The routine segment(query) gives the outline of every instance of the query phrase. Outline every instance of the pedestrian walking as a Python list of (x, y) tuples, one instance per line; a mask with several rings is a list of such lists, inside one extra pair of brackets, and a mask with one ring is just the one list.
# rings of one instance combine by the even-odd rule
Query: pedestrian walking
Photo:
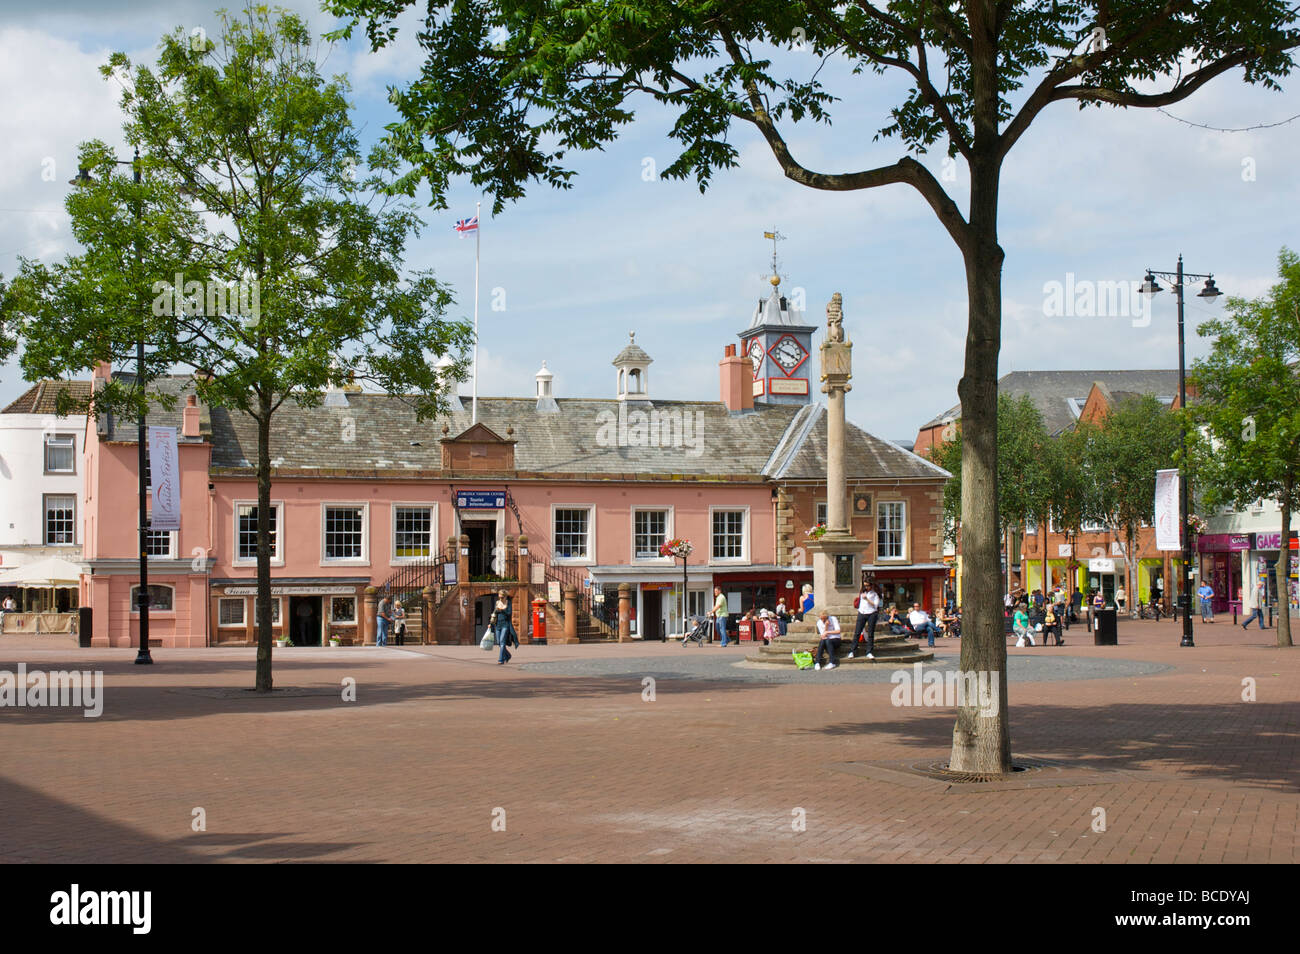
[(498, 598), (489, 622), (493, 629), (497, 643), (500, 647), (498, 663), (503, 665), (513, 657), (508, 648), (512, 645), (517, 648), (519, 644), (517, 634), (513, 626), (512, 598), (508, 595), (506, 590), (502, 589), (498, 593)]
[(729, 644), (728, 625), (728, 602), (720, 587), (714, 587), (715, 600), (712, 614), (714, 618), (716, 630), (720, 639), (721, 646), (726, 648)]
[(826, 669), (832, 669), (837, 667), (836, 661), (840, 646), (842, 633), (838, 619), (824, 610), (818, 615), (817, 630), (820, 638), (817, 648), (814, 668), (818, 670), (822, 669), (822, 660), (824, 652), (828, 653), (829, 657)]
[(867, 632), (866, 641), (866, 659), (874, 659), (874, 635), (880, 611), (881, 599), (875, 588), (874, 582), (868, 582), (855, 602), (858, 610), (853, 638), (847, 658), (854, 658), (858, 642), (865, 627)]
[(1248, 613), (1242, 625), (1242, 629), (1247, 629), (1252, 619), (1258, 619), (1259, 629), (1265, 629), (1263, 608), (1265, 600), (1263, 585), (1257, 581), (1254, 586), (1249, 588), (1243, 595), (1243, 610)]
[(1197, 590), (1203, 623), (1214, 623), (1212, 601), (1214, 594), (1213, 588), (1206, 582), (1203, 582)]
[(1115, 601), (1118, 608), (1121, 612), (1125, 610), (1126, 596), (1125, 588), (1121, 585), (1117, 590), (1115, 596)]

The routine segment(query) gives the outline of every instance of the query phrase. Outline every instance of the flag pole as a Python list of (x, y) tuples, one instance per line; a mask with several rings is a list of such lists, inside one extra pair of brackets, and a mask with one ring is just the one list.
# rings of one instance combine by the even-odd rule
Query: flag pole
[(477, 424), (477, 373), (478, 339), (479, 282), (479, 263), (481, 222), (479, 218), (481, 202), (476, 202), (476, 226), (475, 230), (476, 242), (475, 282), (474, 326), (473, 382), (472, 403), (472, 424)]

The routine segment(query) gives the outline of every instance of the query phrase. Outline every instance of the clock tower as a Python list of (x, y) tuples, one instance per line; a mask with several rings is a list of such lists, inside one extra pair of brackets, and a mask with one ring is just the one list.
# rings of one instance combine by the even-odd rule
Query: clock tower
[(747, 328), (740, 333), (741, 353), (750, 359), (753, 372), (753, 396), (755, 402), (804, 405), (811, 403), (812, 397), (811, 379), (814, 373), (811, 351), (812, 334), (817, 328), (804, 323), (803, 311), (794, 307), (780, 291), (780, 276), (774, 272), (769, 280), (772, 287), (770, 296), (760, 300)]

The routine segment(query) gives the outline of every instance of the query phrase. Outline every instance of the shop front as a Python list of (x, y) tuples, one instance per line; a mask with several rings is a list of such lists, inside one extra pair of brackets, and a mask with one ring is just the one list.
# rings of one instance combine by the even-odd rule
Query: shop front
[(1251, 534), (1204, 534), (1197, 539), (1197, 548), (1200, 559), (1200, 578), (1202, 583), (1208, 583), (1213, 591), (1212, 608), (1215, 613), (1229, 613), (1234, 607), (1240, 611), (1240, 595), (1244, 574), (1243, 561), (1252, 546)]
[[(1250, 552), (1245, 572), (1247, 580), (1257, 580), (1264, 585), (1268, 605), (1275, 608), (1280, 607), (1276, 577), (1277, 562), (1281, 553), (1281, 532), (1259, 532), (1254, 534), (1253, 546)], [(1300, 609), (1297, 602), (1298, 577), (1300, 573), (1300, 540), (1293, 532), (1289, 540), (1290, 560), (1288, 600), (1291, 614), (1295, 615)]]
[[(295, 646), (321, 646), (333, 637), (348, 645), (359, 645), (362, 641), (359, 623), (364, 588), (371, 583), (368, 578), (344, 581), (272, 581), (271, 617), (273, 637), (279, 638), (289, 637)], [(246, 580), (214, 581), (211, 591), (212, 645), (254, 645), (257, 638), (257, 585)]]
[(885, 564), (865, 565), (862, 570), (864, 581), (874, 580), (882, 601), (882, 609), (887, 609), (892, 602), (901, 612), (906, 612), (913, 603), (919, 603), (923, 609), (932, 614), (942, 605), (945, 583), (950, 579), (950, 568), (942, 563), (923, 563), (904, 566), (893, 566)]

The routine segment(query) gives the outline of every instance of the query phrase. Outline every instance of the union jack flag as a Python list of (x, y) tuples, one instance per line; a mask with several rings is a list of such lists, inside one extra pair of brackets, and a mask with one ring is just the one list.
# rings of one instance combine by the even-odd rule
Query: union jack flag
[(468, 219), (458, 220), (454, 228), (463, 236), (467, 233), (476, 232), (479, 227), (478, 216), (476, 215)]

